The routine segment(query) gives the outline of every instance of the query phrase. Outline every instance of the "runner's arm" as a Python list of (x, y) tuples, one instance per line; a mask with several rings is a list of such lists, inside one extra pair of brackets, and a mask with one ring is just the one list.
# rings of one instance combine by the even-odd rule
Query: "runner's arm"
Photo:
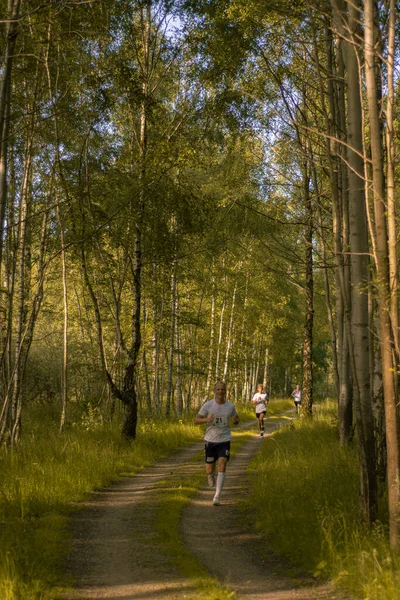
[(209, 423), (213, 422), (214, 418), (214, 414), (206, 416), (203, 415), (199, 413), (195, 416), (194, 423), (197, 424), (202, 424)]

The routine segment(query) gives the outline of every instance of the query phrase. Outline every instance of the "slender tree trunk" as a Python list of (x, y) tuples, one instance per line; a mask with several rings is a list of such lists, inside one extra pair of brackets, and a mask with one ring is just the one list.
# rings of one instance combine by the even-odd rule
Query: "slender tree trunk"
[(176, 328), (175, 326), (176, 333), (176, 411), (178, 415), (182, 415), (183, 411), (183, 402), (182, 379), (182, 348), (181, 333), (179, 313), (179, 300), (178, 287), (176, 282), (175, 306), (176, 320)]
[[(142, 358), (143, 376), (144, 374), (145, 388), (146, 410), (148, 416), (152, 415), (153, 410), (152, 406), (152, 402), (150, 381), (147, 363), (147, 356), (146, 349), (147, 348), (143, 347)], [(147, 315), (146, 304), (147, 303), (143, 302), (143, 315), (144, 327), (148, 326), (147, 325)]]
[(232, 297), (231, 310), (229, 325), (228, 329), (227, 342), (225, 357), (223, 373), (222, 379), (226, 382), (227, 375), (228, 373), (229, 357), (232, 344), (233, 327), (234, 319), (235, 304), (237, 288), (237, 280), (236, 280), (234, 289)]
[(220, 357), (222, 347), (223, 327), (224, 315), (226, 303), (226, 299), (224, 294), (224, 297), (220, 315), (219, 333), (218, 340), (216, 360), (215, 369), (215, 380), (218, 381), (220, 376), (220, 371), (219, 367)]
[(68, 319), (69, 315), (68, 308), (68, 298), (67, 275), (64, 228), (61, 217), (58, 199), (58, 195), (56, 192), (57, 199), (56, 203), (58, 223), (59, 222), (61, 241), (61, 259), (62, 273), (63, 295), (63, 310), (64, 314), (63, 325), (63, 353), (61, 377), (61, 406), (60, 431), (61, 433), (65, 425), (67, 408), (68, 392)]
[(244, 338), (247, 324), (247, 314), (248, 294), (249, 274), (247, 273), (246, 275), (245, 292), (243, 304), (243, 315), (241, 327), (240, 338), (240, 346), (242, 358), (243, 369), (242, 402), (247, 401), (247, 383), (248, 379), (247, 366), (247, 350), (245, 346)]
[[(192, 401), (192, 385), (194, 377), (195, 361), (195, 351), (197, 339), (198, 325), (196, 324), (192, 335), (192, 339), (190, 357), (190, 373), (187, 390), (186, 407), (185, 406), (186, 412), (189, 412), (191, 407)], [(197, 313), (197, 321), (199, 321), (201, 314), (203, 302), (205, 295), (206, 290), (204, 287), (203, 289)]]
[[(387, 67), (387, 91), (386, 114), (386, 153), (387, 171), (386, 180), (389, 259), (390, 287), (391, 296), (390, 301), (390, 313), (397, 364), (399, 366), (400, 358), (399, 316), (398, 295), (399, 282), (397, 256), (396, 213), (395, 190), (395, 148), (394, 125), (394, 104), (395, 100), (394, 85), (394, 73), (396, 10), (396, 5), (395, 0), (389, 0), (388, 46)], [(396, 393), (396, 398), (398, 394), (399, 377), (395, 377)], [(397, 365), (397, 372), (400, 369)]]
[(213, 369), (214, 342), (215, 332), (215, 277), (213, 271), (212, 280), (211, 307), (210, 328), (209, 358), (207, 373), (206, 397), (209, 398), (211, 389)]
[(132, 337), (132, 344), (129, 352), (130, 356), (124, 377), (123, 386), (123, 394), (127, 408), (125, 421), (123, 427), (123, 435), (129, 439), (136, 439), (137, 417), (136, 371), (141, 344), (141, 290), (143, 250), (142, 245), (143, 227), (146, 203), (147, 187), (146, 177), (147, 173), (148, 116), (148, 109), (150, 90), (150, 83), (153, 57), (151, 55), (150, 41), (152, 1), (147, 0), (141, 8), (141, 19), (143, 24), (141, 48), (143, 56), (141, 63), (142, 95), (140, 114), (140, 126), (138, 139), (139, 155), (139, 202), (135, 217), (134, 234), (135, 245), (134, 252), (134, 259), (132, 272), (133, 278), (133, 290)]
[(368, 233), (363, 175), (364, 169), (362, 131), (362, 108), (360, 98), (360, 79), (358, 53), (358, 32), (360, 20), (359, 0), (345, 3), (341, 0), (331, 0), (335, 24), (343, 40), (344, 56), (347, 73), (347, 101), (348, 145), (347, 156), (349, 168), (350, 241), (351, 255), (351, 314), (349, 313), (350, 303), (346, 303), (346, 316), (348, 327), (350, 360), (352, 368), (353, 396), (357, 429), (357, 440), (360, 465), (360, 498), (363, 517), (368, 524), (376, 520), (377, 513), (377, 483), (375, 467), (375, 450), (369, 370), (368, 325), (368, 297), (365, 291), (368, 285), (369, 259)]
[(171, 313), (170, 336), (170, 348), (168, 368), (168, 378), (166, 400), (166, 416), (171, 415), (171, 408), (173, 392), (173, 377), (174, 363), (175, 345), (176, 313), (176, 305), (177, 283), (177, 259), (175, 258), (174, 260), (171, 277)]
[(337, 124), (336, 133), (338, 142), (337, 146), (338, 166), (338, 196), (333, 208), (335, 247), (337, 266), (336, 273), (337, 289), (341, 290), (337, 297), (337, 317), (338, 329), (341, 333), (342, 337), (338, 347), (342, 348), (340, 364), (339, 426), (340, 439), (341, 445), (345, 445), (351, 438), (353, 433), (353, 397), (350, 373), (350, 352), (349, 345), (351, 338), (351, 327), (350, 323), (351, 305), (350, 243), (348, 176), (348, 163), (347, 146), (342, 142), (347, 142), (347, 130), (345, 96), (345, 70), (342, 47), (342, 43), (339, 43), (338, 54), (338, 65), (337, 72), (331, 71), (336, 77), (337, 106), (331, 104), (332, 117)]
[(268, 375), (269, 359), (269, 348), (267, 345), (265, 352), (264, 362), (263, 381), (263, 387), (266, 392), (267, 390)]
[(382, 359), (383, 383), (385, 407), (387, 458), (388, 495), (389, 507), (389, 522), (390, 544), (393, 549), (398, 548), (399, 542), (400, 501), (398, 427), (396, 412), (396, 390), (394, 374), (397, 366), (392, 361), (394, 344), (390, 320), (390, 305), (389, 252), (387, 238), (387, 232), (384, 181), (383, 150), (381, 142), (381, 134), (379, 116), (378, 96), (376, 86), (375, 56), (374, 13), (374, 0), (365, 0), (365, 66), (370, 128), (373, 180), (373, 193), (374, 201), (377, 271), (378, 308), (380, 327), (380, 336)]
[[(325, 104), (325, 94), (320, 67), (320, 63), (316, 38), (314, 30), (314, 49), (315, 61), (317, 68), (321, 103), (323, 111), (326, 131), (328, 135), (325, 138), (326, 153), (328, 162), (332, 196), (332, 201), (333, 210), (337, 210), (339, 202), (339, 194), (337, 172), (337, 163), (331, 154), (335, 153), (337, 156), (337, 142), (335, 139), (335, 129), (333, 125), (335, 112), (335, 101), (333, 81), (332, 48), (332, 38), (329, 27), (325, 27), (326, 50), (328, 74), (328, 90), (327, 90), (331, 111), (331, 119), (329, 119), (328, 111)], [(329, 328), (330, 331), (333, 365), (336, 389), (338, 400), (340, 397), (340, 379), (339, 360), (337, 346), (337, 337), (336, 333), (331, 300), (329, 277), (327, 266), (327, 255), (325, 239), (322, 225), (323, 221), (320, 200), (317, 206), (319, 220), (323, 262), (325, 266), (324, 271), (324, 282), (325, 298), (327, 306)], [(315, 189), (318, 190), (318, 183), (315, 165), (314, 162), (313, 169), (313, 180)], [(336, 254), (341, 251), (340, 244), (338, 244), (339, 248), (336, 248)], [(343, 334), (339, 339), (343, 342)], [(339, 353), (343, 350), (339, 345)], [(342, 323), (341, 321), (338, 327), (341, 327)], [(337, 269), (339, 266), (336, 259)]]
[(305, 316), (304, 333), (303, 356), (303, 379), (302, 402), (302, 412), (307, 415), (312, 415), (313, 395), (313, 361), (312, 357), (313, 343), (313, 335), (314, 305), (313, 292), (314, 285), (313, 276), (313, 214), (312, 203), (309, 186), (308, 160), (305, 158), (303, 166), (303, 186), (305, 213), (306, 224), (305, 235), (305, 265), (306, 269), (305, 284)]
[(4, 228), (4, 223), (7, 200), (7, 158), (9, 143), (9, 120), (11, 100), (12, 76), (12, 65), (15, 54), (16, 42), (18, 34), (20, 5), (20, 0), (8, 0), (8, 4), (6, 32), (4, 48), (4, 56), (2, 64), (2, 76), (0, 90), (0, 133), (1, 137), (0, 150), (0, 273), (2, 264), (3, 250)]

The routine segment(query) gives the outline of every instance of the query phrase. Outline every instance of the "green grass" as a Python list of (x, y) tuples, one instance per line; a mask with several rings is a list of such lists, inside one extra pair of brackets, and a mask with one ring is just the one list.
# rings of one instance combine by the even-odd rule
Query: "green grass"
[[(121, 439), (119, 424), (111, 425), (104, 424), (99, 413), (90, 408), (63, 436), (57, 436), (56, 427), (42, 413), (25, 429), (21, 444), (16, 451), (0, 450), (0, 599), (5, 600), (54, 600), (70, 584), (64, 569), (65, 554), (68, 550), (68, 518), (72, 510), (94, 490), (108, 485), (125, 475), (131, 475), (178, 449), (202, 439), (203, 428), (193, 425), (193, 414), (181, 420), (175, 418), (140, 422), (136, 442), (129, 443)], [(400, 596), (400, 560), (388, 548), (386, 527), (378, 525), (370, 532), (362, 527), (358, 504), (358, 461), (354, 448), (339, 448), (334, 403), (315, 407), (313, 420), (295, 419), (272, 436), (265, 439), (250, 469), (251, 487), (246, 510), (251, 510), (257, 527), (266, 537), (266, 546), (287, 557), (296, 569), (311, 572), (322, 579), (333, 579), (348, 595), (370, 600), (397, 600)], [(198, 475), (181, 481), (178, 489), (165, 481), (154, 504), (157, 545), (162, 539), (162, 547), (177, 569), (193, 582), (193, 598), (204, 600), (227, 600), (235, 595), (211, 578), (181, 544), (176, 532), (182, 508), (204, 482), (204, 472), (201, 468)], [(271, 400), (267, 416), (273, 420), (277, 414), (293, 406), (290, 400)], [(241, 421), (255, 420), (253, 406), (239, 406)], [(233, 453), (246, 440), (247, 432), (234, 430)]]
[(0, 471), (2, 475), (0, 486), (0, 599), (5, 600), (50, 600), (59, 596), (60, 589), (69, 584), (63, 568), (63, 560), (68, 547), (67, 518), (78, 502), (89, 496), (93, 490), (106, 486), (125, 475), (131, 475), (176, 450), (201, 439), (201, 431), (192, 424), (192, 416), (186, 422), (170, 419), (155, 423), (146, 420), (139, 427), (136, 441), (132, 444), (121, 439), (120, 425), (110, 426), (102, 425), (99, 415), (95, 416), (89, 412), (73, 427), (60, 437), (56, 432), (56, 426), (49, 423), (42, 416), (42, 427), (36, 422), (31, 434), (24, 435), (18, 449), (10, 452), (3, 448), (0, 452)]
[(395, 600), (400, 598), (400, 560), (389, 551), (386, 528), (378, 524), (371, 532), (362, 525), (359, 511), (358, 488), (359, 474), (358, 459), (354, 448), (340, 448), (338, 440), (334, 403), (326, 403), (316, 408), (314, 418), (310, 420), (300, 418), (278, 431), (273, 437), (266, 439), (250, 467), (251, 491), (246, 503), (248, 509), (255, 510), (257, 528), (266, 538), (269, 546), (279, 554), (287, 557), (292, 565), (300, 570), (311, 571), (316, 577), (333, 579), (337, 586), (351, 595), (368, 600)]
[[(139, 423), (136, 442), (130, 443), (121, 438), (121, 423), (112, 425), (105, 423), (99, 411), (89, 406), (85, 414), (79, 416), (66, 432), (59, 436), (57, 432), (57, 419), (46, 413), (42, 405), (31, 409), (30, 421), (26, 424), (20, 445), (16, 450), (0, 449), (0, 471), (2, 475), (0, 483), (0, 599), (5, 600), (52, 600), (60, 596), (60, 591), (70, 584), (63, 567), (69, 543), (67, 529), (68, 517), (80, 501), (86, 498), (95, 490), (106, 486), (124, 476), (131, 475), (184, 446), (202, 440), (202, 427), (193, 425), (193, 414), (180, 419), (176, 418), (148, 419)], [(242, 420), (246, 420), (246, 413), (241, 411)]]

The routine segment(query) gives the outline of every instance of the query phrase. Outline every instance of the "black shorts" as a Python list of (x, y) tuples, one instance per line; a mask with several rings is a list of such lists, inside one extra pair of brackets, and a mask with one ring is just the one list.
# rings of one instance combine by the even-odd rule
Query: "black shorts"
[(211, 464), (215, 462), (220, 458), (225, 458), (229, 461), (230, 451), (230, 441), (225, 442), (221, 442), (217, 443), (209, 442), (205, 442), (205, 462)]
[(255, 415), (256, 413), (256, 417), (258, 420), (261, 414), (264, 417), (266, 415), (266, 411), (264, 411), (257, 413), (256, 411)]

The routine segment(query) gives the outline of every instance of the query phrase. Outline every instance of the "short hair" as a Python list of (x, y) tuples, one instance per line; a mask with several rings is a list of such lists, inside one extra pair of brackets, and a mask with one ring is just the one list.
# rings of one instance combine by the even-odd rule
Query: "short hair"
[(215, 382), (214, 389), (215, 389), (218, 384), (222, 384), (226, 387), (225, 388), (227, 387), (225, 381), (219, 380)]

